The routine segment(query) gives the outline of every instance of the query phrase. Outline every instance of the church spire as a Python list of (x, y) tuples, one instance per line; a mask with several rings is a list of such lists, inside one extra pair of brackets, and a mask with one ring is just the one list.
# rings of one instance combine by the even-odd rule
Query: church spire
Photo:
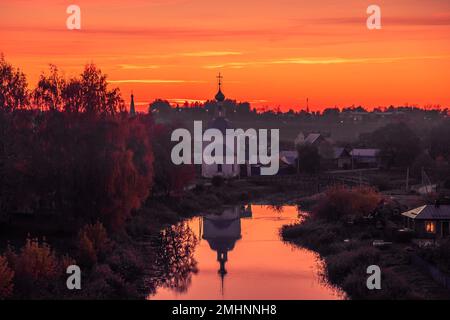
[(217, 75), (218, 83), (218, 92), (215, 97), (216, 101), (219, 102), (223, 102), (225, 99), (225, 95), (223, 94), (221, 89), (223, 76), (222, 76), (220, 72), (218, 76)]
[(130, 116), (135, 116), (136, 114), (134, 99), (134, 96), (132, 91), (131, 96), (130, 111)]

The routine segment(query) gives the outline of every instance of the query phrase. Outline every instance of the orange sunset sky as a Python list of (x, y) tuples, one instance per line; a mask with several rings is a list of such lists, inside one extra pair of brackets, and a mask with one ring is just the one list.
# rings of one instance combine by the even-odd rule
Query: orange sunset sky
[[(79, 74), (86, 63), (94, 62), (108, 75), (111, 85), (120, 87), (126, 101), (133, 89), (139, 109), (144, 110), (147, 103), (159, 97), (173, 101), (213, 99), (216, 89), (216, 76), (219, 71), (224, 75), (224, 92), (228, 98), (251, 102), (256, 107), (304, 108), (308, 96), (312, 111), (332, 106), (362, 105), (368, 107), (409, 104), (450, 106), (450, 0), (397, 0), (393, 1), (331, 0), (129, 0), (125, 1), (107, 0), (0, 0), (0, 49), (8, 61), (19, 67), (27, 74), (30, 86), (34, 87), (41, 72), (47, 70), (49, 62), (55, 64), (68, 76)], [(373, 3), (382, 8), (382, 30), (369, 31), (366, 26), (367, 7)], [(81, 7), (81, 31), (71, 31), (66, 28), (67, 8), (71, 3)]]

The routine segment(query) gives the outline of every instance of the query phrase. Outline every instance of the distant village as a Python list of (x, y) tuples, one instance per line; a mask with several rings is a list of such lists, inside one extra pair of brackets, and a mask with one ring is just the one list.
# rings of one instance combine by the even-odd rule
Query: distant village
[[(172, 107), (168, 101), (157, 100), (150, 104), (149, 112), (153, 114), (157, 122), (174, 122), (189, 128), (190, 122), (196, 120), (203, 120), (208, 123), (208, 128), (214, 128), (225, 134), (227, 129), (244, 128), (276, 128), (280, 130), (279, 171), (273, 181), (283, 182), (294, 176), (304, 180), (306, 176), (326, 177), (344, 184), (358, 186), (372, 186), (380, 190), (402, 195), (415, 194), (435, 199), (450, 188), (449, 160), (450, 146), (449, 129), (444, 126), (449, 117), (448, 109), (444, 109), (437, 106), (426, 108), (408, 107), (392, 107), (368, 111), (361, 107), (351, 107), (340, 110), (336, 108), (328, 108), (320, 112), (310, 112), (308, 106), (303, 110), (295, 112), (291, 110), (287, 112), (271, 111), (258, 112), (250, 108), (250, 104), (227, 100), (221, 88), (221, 77), (219, 76), (218, 91), (213, 100), (208, 101), (203, 105), (197, 104)], [(424, 238), (445, 237), (450, 234), (450, 200), (449, 205), (421, 206), (411, 211), (402, 212), (405, 227), (415, 230), (418, 236)], [(246, 164), (203, 164), (196, 168), (197, 182), (209, 184), (212, 179), (256, 179), (261, 176), (261, 164), (250, 164), (247, 160)], [(272, 151), (269, 143), (268, 152)]]

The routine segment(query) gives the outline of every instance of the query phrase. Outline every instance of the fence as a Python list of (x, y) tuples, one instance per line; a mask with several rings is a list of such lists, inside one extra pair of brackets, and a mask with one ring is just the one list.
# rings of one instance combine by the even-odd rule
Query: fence
[(326, 174), (312, 175), (296, 174), (292, 175), (258, 176), (247, 177), (246, 180), (254, 183), (269, 184), (287, 184), (291, 185), (294, 184), (298, 189), (312, 194), (324, 191), (327, 188), (331, 186), (344, 185), (351, 187), (360, 186), (365, 186), (369, 185), (368, 179), (366, 177), (346, 175)]
[(450, 290), (450, 276), (447, 275), (443, 273), (433, 265), (426, 261), (422, 258), (417, 255), (413, 255), (411, 259), (412, 263), (424, 272), (430, 275), (433, 279), (436, 282), (445, 288), (449, 290)]

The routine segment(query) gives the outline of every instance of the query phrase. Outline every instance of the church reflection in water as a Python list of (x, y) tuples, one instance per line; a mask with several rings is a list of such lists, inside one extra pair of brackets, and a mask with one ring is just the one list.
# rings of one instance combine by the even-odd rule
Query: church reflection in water
[(202, 217), (199, 228), (200, 234), (199, 238), (207, 241), (211, 249), (217, 252), (217, 260), (219, 263), (219, 268), (218, 273), (221, 279), (221, 289), (223, 295), (224, 287), (224, 280), (227, 273), (226, 266), (228, 259), (228, 253), (234, 249), (237, 241), (241, 239), (241, 219), (246, 218), (252, 218), (252, 214), (251, 205), (244, 206), (228, 207), (219, 215), (213, 214), (209, 214)]

